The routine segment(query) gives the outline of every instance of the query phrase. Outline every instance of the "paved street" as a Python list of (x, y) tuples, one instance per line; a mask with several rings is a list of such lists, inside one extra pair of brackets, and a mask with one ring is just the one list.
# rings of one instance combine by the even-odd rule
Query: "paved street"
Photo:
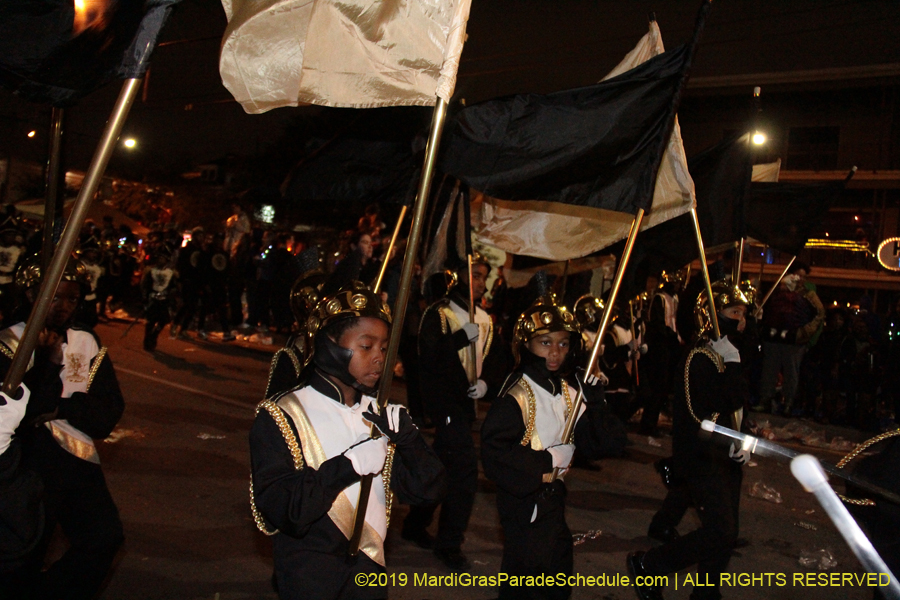
[[(135, 326), (124, 340), (125, 323), (114, 323), (97, 328), (116, 366), (128, 407), (110, 443), (99, 444), (103, 465), (125, 524), (126, 543), (103, 599), (229, 600), (271, 598), (271, 542), (254, 528), (249, 509), (247, 433), (268, 374), (269, 354), (264, 350), (210, 342), (171, 340), (165, 331), (154, 356), (141, 349), (142, 325)], [(796, 598), (853, 600), (871, 597), (871, 591), (847, 586), (804, 590), (793, 585), (793, 574), (808, 572), (797, 563), (801, 551), (832, 548), (839, 565), (832, 571), (858, 573), (863, 572), (812, 496), (803, 492), (786, 467), (760, 458), (758, 466), (745, 468), (741, 534), (750, 544), (736, 552), (729, 569), (735, 573), (785, 573), (787, 586), (765, 586), (724, 588), (725, 598)], [(600, 471), (575, 470), (569, 477), (568, 520), (575, 534), (599, 529), (601, 535), (576, 547), (576, 572), (586, 576), (623, 575), (626, 552), (651, 546), (646, 528), (665, 491), (651, 464), (670, 450), (670, 438), (664, 436), (655, 447), (646, 437), (632, 436), (627, 458), (599, 462)], [(399, 538), (399, 527), (407, 508), (398, 505), (394, 511), (387, 544), (389, 568), (397, 584), (390, 589), (391, 599), (495, 598), (497, 589), (489, 587), (427, 587), (415, 584), (414, 574), (444, 576), (449, 573), (428, 553)], [(499, 570), (501, 545), (493, 485), (483, 478), (464, 550), (475, 564), (474, 575), (492, 575)], [(609, 587), (576, 587), (573, 599), (634, 599), (631, 588)], [(776, 504), (746, 495), (753, 483), (761, 481), (781, 492), (783, 503)], [(683, 599), (690, 595), (681, 572), (677, 591), (672, 578), (665, 597)], [(695, 526), (696, 521), (690, 513), (680, 528), (683, 533)], [(834, 463), (840, 454), (818, 450), (819, 456)], [(404, 574), (408, 585), (399, 586)]]

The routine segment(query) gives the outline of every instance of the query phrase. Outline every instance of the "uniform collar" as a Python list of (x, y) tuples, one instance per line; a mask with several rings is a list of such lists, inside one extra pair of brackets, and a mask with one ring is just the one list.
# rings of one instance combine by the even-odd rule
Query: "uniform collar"
[(308, 385), (321, 394), (329, 398), (342, 405), (346, 405), (341, 390), (327, 376), (317, 369), (315, 369), (313, 374), (309, 381)]
[(534, 363), (532, 364), (523, 365), (522, 369), (522, 373), (528, 376), (534, 382), (546, 391), (555, 396), (561, 392), (561, 388), (560, 377), (549, 372), (545, 367)]

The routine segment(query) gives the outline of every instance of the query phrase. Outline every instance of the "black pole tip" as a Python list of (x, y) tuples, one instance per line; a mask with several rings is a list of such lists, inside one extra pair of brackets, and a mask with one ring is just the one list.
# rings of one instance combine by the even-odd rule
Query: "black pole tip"
[(653, 23), (657, 21), (655, 12), (650, 12), (648, 15), (648, 19), (650, 23)]

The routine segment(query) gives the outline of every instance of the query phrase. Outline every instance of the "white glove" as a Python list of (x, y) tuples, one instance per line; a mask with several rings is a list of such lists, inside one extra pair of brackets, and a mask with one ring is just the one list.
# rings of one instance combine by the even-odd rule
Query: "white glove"
[(572, 444), (557, 444), (546, 449), (551, 455), (553, 459), (553, 468), (567, 469), (571, 463), (574, 453), (576, 447)]
[(383, 436), (377, 439), (373, 439), (363, 433), (357, 440), (357, 442), (343, 453), (351, 462), (356, 473), (362, 476), (375, 474), (381, 471), (384, 465), (388, 449), (387, 444), (387, 438)]
[(609, 380), (607, 376), (601, 371), (600, 371), (598, 376), (591, 374), (587, 376), (584, 382), (587, 385), (593, 387), (599, 384), (603, 387), (605, 387), (609, 384)]
[(729, 448), (729, 457), (736, 462), (742, 465), (746, 464), (750, 459), (752, 453), (748, 450), (740, 449), (736, 449), (736, 445), (731, 445)]
[(741, 362), (739, 350), (729, 341), (727, 336), (723, 336), (716, 340), (710, 341), (709, 346), (717, 353), (723, 357), (724, 362), (729, 363), (739, 363)]
[(468, 388), (467, 394), (471, 398), (476, 399), (480, 399), (484, 397), (487, 391), (487, 385), (482, 379), (478, 379), (475, 384)]
[(641, 355), (645, 355), (648, 351), (648, 347), (646, 343), (642, 344), (638, 347), (638, 351)]
[(1, 392), (0, 397), (6, 403), (0, 409), (0, 454), (2, 454), (7, 450), (11, 443), (11, 438), (15, 431), (18, 427), (25, 415), (27, 404), (30, 397), (30, 391), (23, 383), (20, 387), (23, 392), (21, 397), (17, 400)]
[(466, 334), (468, 338), (469, 342), (473, 342), (477, 340), (479, 336), (479, 328), (477, 324), (471, 323), (467, 323), (461, 328)]

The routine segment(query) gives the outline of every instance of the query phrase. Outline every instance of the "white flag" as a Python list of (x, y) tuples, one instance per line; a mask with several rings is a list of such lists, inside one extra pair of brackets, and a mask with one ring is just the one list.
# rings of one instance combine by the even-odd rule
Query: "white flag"
[[(472, 217), (475, 239), (512, 253), (559, 261), (583, 257), (607, 247), (627, 237), (633, 220), (631, 214), (555, 202), (535, 201), (507, 201), (473, 193)], [(642, 231), (690, 211), (695, 202), (694, 185), (689, 173), (677, 118), (661, 163), (650, 209), (642, 221)], [(636, 46), (603, 80), (609, 79), (634, 68), (664, 51), (657, 22), (651, 22), (649, 31)]]
[(308, 104), (361, 108), (406, 105), (435, 105), (436, 96), (448, 101), (453, 94), (471, 0), (222, 0), (228, 21), (221, 48), (220, 73), (224, 85), (248, 113), (261, 113), (278, 107)]
[(777, 182), (779, 178), (781, 165), (781, 160), (779, 157), (775, 162), (762, 164), (753, 165), (751, 181), (754, 182)]

